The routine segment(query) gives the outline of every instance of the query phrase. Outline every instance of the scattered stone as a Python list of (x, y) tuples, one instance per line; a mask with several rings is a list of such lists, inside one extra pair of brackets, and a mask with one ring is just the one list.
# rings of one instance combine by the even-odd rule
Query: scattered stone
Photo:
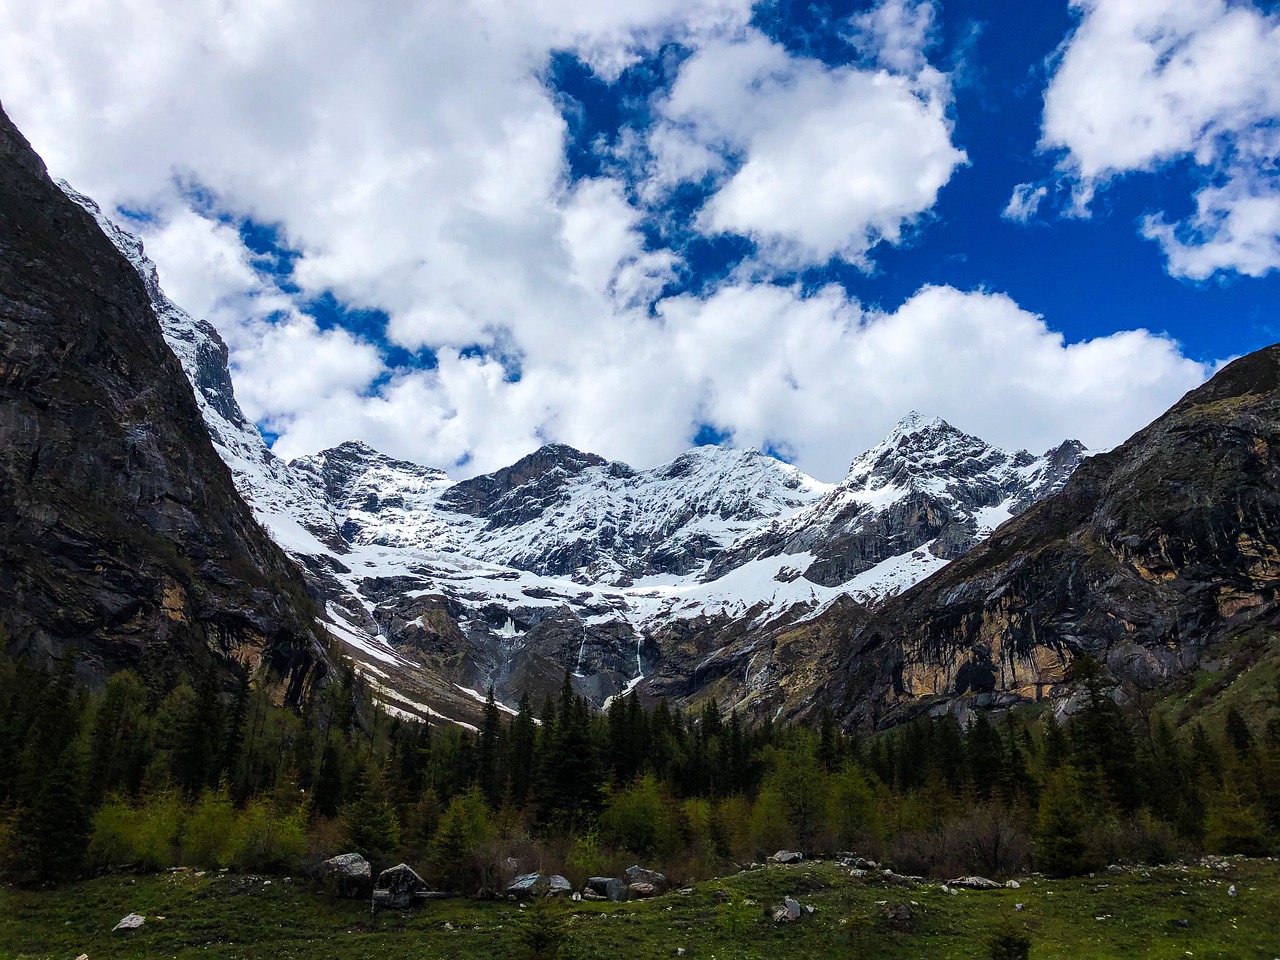
[(887, 919), (892, 922), (905, 922), (912, 919), (912, 910), (905, 904), (886, 905), (885, 914)]
[(347, 898), (359, 898), (369, 894), (372, 884), (372, 875), (370, 863), (360, 853), (350, 853), (337, 856), (321, 863), (318, 869), (320, 888), (335, 896)]
[(913, 886), (924, 878), (915, 876), (900, 875), (889, 869), (886, 869), (881, 872), (881, 876), (885, 882), (892, 884), (906, 886)]
[(1106, 872), (1110, 875), (1118, 875), (1123, 872), (1123, 868), (1118, 864), (1111, 864), (1106, 868)]
[(612, 902), (623, 902), (629, 899), (629, 891), (627, 882), (619, 878), (607, 877), (592, 877), (587, 880), (586, 889)]
[(1021, 912), (1024, 908), (1024, 903), (1015, 903), (1015, 911)]
[(1188, 920), (1184, 918), (1177, 918), (1170, 921), (1171, 925), (1180, 928), (1188, 928), (1190, 924)]
[(723, 889), (718, 889), (712, 892), (713, 898), (719, 903), (728, 903), (731, 899), (731, 894), (727, 891)]
[(630, 897), (636, 899), (645, 899), (657, 896), (659, 892), (656, 886), (650, 883), (640, 882), (630, 883), (628, 888)]
[(1233, 898), (1238, 896), (1237, 888), (1233, 883), (1229, 888), (1228, 895)]
[(774, 923), (787, 923), (799, 921), (802, 916), (801, 906), (794, 898), (786, 897), (782, 903), (773, 907), (769, 912)]
[(573, 892), (571, 896), (571, 900), (575, 902), (579, 902), (583, 899), (581, 893), (577, 892)]
[(686, 953), (686, 949), (682, 947), (676, 949), (676, 956), (684, 956)]
[(951, 887), (946, 884), (941, 885), (942, 892), (951, 896), (958, 896), (959, 891)]
[(430, 888), (420, 876), (406, 864), (402, 863), (382, 871), (378, 877), (372, 895), (372, 907), (375, 911), (380, 908), (385, 909), (405, 909), (416, 899), (426, 899), (431, 892)]
[(850, 870), (849, 877), (860, 879), (867, 877), (869, 873), (866, 869), (855, 868)]
[(664, 893), (668, 890), (670, 885), (666, 876), (656, 871), (646, 869), (634, 864), (625, 870), (625, 878), (629, 884), (644, 883), (651, 884), (658, 893)]
[(145, 924), (146, 920), (144, 916), (134, 913), (130, 913), (120, 920), (118, 924), (113, 928), (113, 932), (123, 930), (134, 930), (140, 928)]
[(1005, 887), (1009, 889), (1020, 889), (1021, 885), (1018, 880), (1010, 879), (1005, 883)]
[(583, 890), (580, 896), (583, 901), (591, 901), (608, 902), (608, 898), (588, 888)]
[(804, 861), (804, 857), (803, 853), (796, 851), (780, 850), (768, 858), (769, 862), (784, 865), (800, 863)]
[(573, 890), (572, 886), (566, 878), (560, 875), (551, 875), (547, 880), (545, 895), (549, 897), (553, 897), (572, 894)]
[(542, 879), (542, 874), (536, 872), (517, 876), (507, 887), (505, 892), (516, 897), (530, 897), (534, 895), (537, 888)]
[(447, 931), (453, 931), (454, 928), (451, 922), (444, 922), (443, 929)]
[(87, 953), (83, 953), (77, 956), (76, 960), (89, 960), (89, 956)]
[(952, 887), (964, 888), (978, 890), (995, 890), (1002, 889), (1003, 885), (999, 883), (980, 876), (969, 876), (951, 880), (949, 883)]
[(692, 887), (682, 888), (677, 891), (678, 895), (683, 896), (690, 896), (694, 892)]

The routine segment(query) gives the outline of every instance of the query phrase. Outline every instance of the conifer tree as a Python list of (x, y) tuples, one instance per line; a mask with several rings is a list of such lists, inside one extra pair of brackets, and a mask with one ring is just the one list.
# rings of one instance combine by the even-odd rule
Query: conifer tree
[(30, 806), (25, 809), (17, 824), (17, 832), (20, 860), (23, 869), (32, 879), (42, 882), (62, 880), (75, 876), (78, 871), (87, 846), (91, 820), (91, 808), (85, 796), (84, 762), (78, 749), (70, 744), (54, 757)]
[(1085, 834), (1089, 813), (1089, 806), (1085, 798), (1083, 781), (1078, 771), (1070, 765), (1063, 765), (1051, 774), (1041, 796), (1035, 832), (1035, 861), (1038, 869), (1052, 877), (1065, 877), (1087, 872), (1095, 866), (1085, 840)]

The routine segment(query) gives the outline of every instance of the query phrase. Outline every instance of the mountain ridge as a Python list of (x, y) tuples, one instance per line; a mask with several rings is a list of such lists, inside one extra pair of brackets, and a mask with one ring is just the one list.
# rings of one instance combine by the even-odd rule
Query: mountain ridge
[[(997, 525), (991, 518), (1022, 510), (1080, 462), (1084, 450), (1071, 442), (1041, 457), (1002, 451), (941, 421), (910, 413), (881, 444), (854, 460), (841, 484), (824, 484), (761, 452), (708, 445), (645, 471), (558, 443), (547, 444), (499, 471), (455, 482), (440, 470), (387, 456), (357, 440), (286, 463), (275, 455), (235, 403), (223, 346), (214, 329), (168, 301), (141, 243), (110, 222), (92, 201), (63, 186), (95, 219), (144, 279), (165, 333), (194, 388), (212, 440), (258, 519), (303, 569), (323, 605), (323, 618), (388, 705), (413, 715), (473, 721), (478, 691), (493, 683), (501, 699), (555, 691), (565, 670), (597, 706), (626, 691), (694, 697), (707, 655), (733, 661), (733, 645), (770, 623), (802, 619), (845, 595), (875, 603), (940, 568)], [(754, 676), (768, 676), (758, 656)]]

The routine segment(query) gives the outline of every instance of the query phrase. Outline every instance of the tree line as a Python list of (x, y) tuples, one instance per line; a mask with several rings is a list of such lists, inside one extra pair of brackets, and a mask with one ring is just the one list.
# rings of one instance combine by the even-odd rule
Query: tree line
[(682, 878), (704, 877), (789, 847), (812, 855), (850, 849), (908, 874), (1005, 876), (1033, 869), (1066, 876), (1120, 861), (1161, 862), (1206, 851), (1258, 855), (1274, 851), (1280, 832), (1280, 687), (1246, 716), (1231, 708), (1220, 723), (1177, 725), (1160, 705), (1116, 705), (1101, 667), (1086, 658), (1075, 662), (1080, 708), (1062, 724), (1046, 709), (927, 718), (860, 739), (845, 733), (825, 708), (811, 725), (750, 724), (710, 703), (690, 713), (624, 696), (597, 713), (565, 678), (561, 693), (534, 707), (527, 695), (512, 716), (489, 697), (478, 731), (397, 719), (379, 710), (349, 667), (297, 712), (272, 703), (268, 678), (244, 678), (227, 690), (212, 663), (199, 677), (164, 683), (121, 671), (96, 693), (76, 684), (72, 667), (48, 673), (19, 660), (0, 659), (0, 871), (21, 882), (55, 881), (106, 868), (156, 869), (180, 864), (251, 871), (298, 871), (340, 852), (359, 851), (378, 865), (408, 859), (441, 889), (497, 888), (517, 870), (550, 869), (578, 880), (642, 859)]

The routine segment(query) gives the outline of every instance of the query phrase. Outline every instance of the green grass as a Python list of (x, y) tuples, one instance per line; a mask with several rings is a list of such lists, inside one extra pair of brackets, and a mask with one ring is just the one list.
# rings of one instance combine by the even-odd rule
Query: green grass
[[(1026, 922), (1033, 939), (1032, 958), (1196, 958), (1200, 960), (1247, 960), (1280, 957), (1280, 862), (1239, 860), (1222, 870), (1163, 868), (1063, 881), (1027, 880), (1021, 889), (948, 895), (931, 886), (909, 889), (862, 883), (827, 865), (766, 869), (697, 885), (693, 893), (622, 905), (590, 903), (565, 904), (569, 934), (563, 960), (671, 958), (681, 946), (690, 960), (789, 960), (793, 958), (986, 958), (985, 934), (1001, 913), (1025, 904), (1014, 916)], [(510, 957), (510, 922), (520, 908), (511, 903), (433, 902), (411, 912), (369, 915), (366, 903), (334, 900), (308, 891), (297, 880), (184, 874), (97, 878), (45, 893), (0, 888), (0, 958), (134, 958), (261, 958), (265, 960), (388, 957), (398, 959)], [(775, 926), (762, 912), (786, 894), (816, 908), (815, 914), (793, 925)], [(911, 921), (891, 925), (877, 901), (913, 904)], [(133, 933), (111, 933), (111, 927), (129, 911), (147, 915), (146, 927)], [(842, 919), (852, 915), (871, 918), (857, 944)], [(1227, 895), (1234, 882), (1240, 896)]]

